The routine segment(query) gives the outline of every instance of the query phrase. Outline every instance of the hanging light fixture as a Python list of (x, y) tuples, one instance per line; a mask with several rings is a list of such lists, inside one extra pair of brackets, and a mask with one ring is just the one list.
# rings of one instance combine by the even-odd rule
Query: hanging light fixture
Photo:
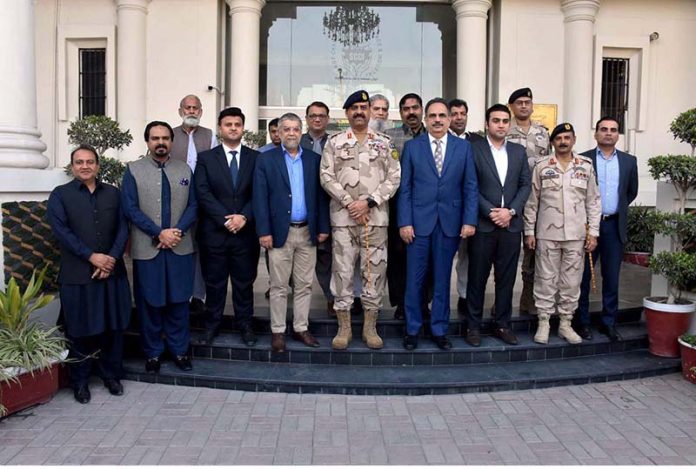
[(334, 10), (329, 13), (325, 13), (323, 19), (323, 33), (330, 39), (341, 44), (345, 47), (357, 46), (374, 38), (379, 34), (380, 16), (366, 6), (337, 6)]

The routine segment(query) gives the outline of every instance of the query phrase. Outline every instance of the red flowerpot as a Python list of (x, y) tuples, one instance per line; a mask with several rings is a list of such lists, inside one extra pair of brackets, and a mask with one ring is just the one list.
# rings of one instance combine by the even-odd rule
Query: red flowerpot
[(672, 304), (660, 303), (661, 297), (653, 297), (651, 298), (644, 298), (643, 302), (648, 332), (649, 346), (649, 352), (657, 356), (674, 358), (679, 356), (679, 350), (678, 337), (685, 333), (689, 327), (694, 310), (696, 310), (696, 303), (692, 302), (685, 304)]
[(0, 401), (7, 409), (7, 415), (17, 412), (37, 404), (49, 402), (59, 389), (60, 364), (54, 364), (50, 368), (34, 372), (33, 376), (27, 372), (18, 376), (18, 382), (4, 382), (0, 383)]
[(623, 255), (623, 261), (625, 262), (644, 267), (648, 267), (650, 257), (650, 253), (644, 252), (625, 252)]
[(686, 343), (679, 338), (678, 341), (681, 351), (682, 371), (684, 378), (693, 383), (696, 384), (696, 347)]

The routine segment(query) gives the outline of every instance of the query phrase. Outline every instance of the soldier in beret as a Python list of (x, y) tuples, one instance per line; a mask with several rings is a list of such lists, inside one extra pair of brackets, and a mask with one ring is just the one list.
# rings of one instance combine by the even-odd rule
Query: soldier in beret
[(361, 90), (349, 95), (343, 106), (351, 128), (329, 137), (323, 151), (320, 172), (321, 184), (330, 196), (330, 220), (332, 228), (332, 243), (333, 255), (331, 289), (335, 298), (334, 305), (340, 329), (331, 344), (334, 349), (346, 349), (352, 338), (350, 310), (353, 302), (353, 280), (356, 258), (361, 257), (362, 290), (361, 299), (364, 310), (363, 339), (369, 348), (380, 348), (384, 345), (376, 330), (376, 323), (386, 281), (387, 251), (387, 228), (389, 220), (388, 200), (395, 194), (400, 182), (400, 169), (397, 153), (386, 135), (374, 132), (368, 128), (370, 114), (369, 97), (366, 91)]
[[(531, 120), (531, 116), (533, 112), (533, 96), (530, 88), (521, 88), (513, 92), (509, 97), (508, 104), (513, 114), (510, 124), (510, 129), (506, 138), (510, 142), (520, 144), (526, 148), (530, 171), (534, 168), (535, 162), (550, 154), (549, 138), (547, 129), (540, 124)], [(524, 246), (523, 251), (522, 272), (523, 288), (519, 308), (520, 312), (530, 314), (534, 309), (533, 291), (534, 271), (534, 252), (530, 251)]]
[(532, 176), (532, 191), (525, 208), (524, 217), (525, 245), (532, 251), (536, 250), (536, 269), (534, 281), (534, 296), (539, 322), (534, 341), (543, 344), (548, 342), (550, 317), (557, 309), (560, 316), (559, 336), (574, 344), (582, 342), (582, 338), (572, 329), (571, 323), (574, 312), (577, 308), (584, 265), (584, 251), (591, 252), (596, 248), (601, 212), (600, 193), (591, 159), (572, 152), (576, 139), (572, 124), (564, 123), (554, 128), (550, 138), (556, 154), (542, 159), (535, 165)]

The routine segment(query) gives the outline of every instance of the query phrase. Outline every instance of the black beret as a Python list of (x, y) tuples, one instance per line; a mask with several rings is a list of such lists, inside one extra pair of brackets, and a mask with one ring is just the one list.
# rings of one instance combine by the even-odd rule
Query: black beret
[(531, 99), (533, 98), (531, 89), (527, 87), (528, 88), (522, 88), (515, 91), (510, 95), (508, 102), (508, 104), (511, 104), (515, 102), (518, 98), (523, 97), (527, 97)]
[(358, 90), (350, 95), (346, 100), (343, 105), (343, 109), (349, 109), (353, 104), (363, 102), (369, 102), (369, 97), (368, 93), (364, 90)]
[(575, 132), (573, 126), (569, 123), (561, 123), (554, 128), (550, 136), (550, 140), (554, 140), (554, 138), (558, 135), (562, 133), (568, 132), (572, 132), (575, 136)]

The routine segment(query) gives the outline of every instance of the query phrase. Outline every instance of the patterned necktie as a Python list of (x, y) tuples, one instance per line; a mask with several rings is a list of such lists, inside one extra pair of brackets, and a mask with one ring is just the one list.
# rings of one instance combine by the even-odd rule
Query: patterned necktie
[(236, 187), (238, 172), (238, 164), (236, 159), (237, 151), (229, 151), (232, 156), (230, 163), (230, 171), (234, 187), (235, 185)]
[(434, 154), (434, 159), (437, 170), (439, 175), (441, 176), (442, 172), (444, 158), (443, 157), (442, 148), (442, 144), (441, 140), (437, 139), (435, 141), (436, 148)]

